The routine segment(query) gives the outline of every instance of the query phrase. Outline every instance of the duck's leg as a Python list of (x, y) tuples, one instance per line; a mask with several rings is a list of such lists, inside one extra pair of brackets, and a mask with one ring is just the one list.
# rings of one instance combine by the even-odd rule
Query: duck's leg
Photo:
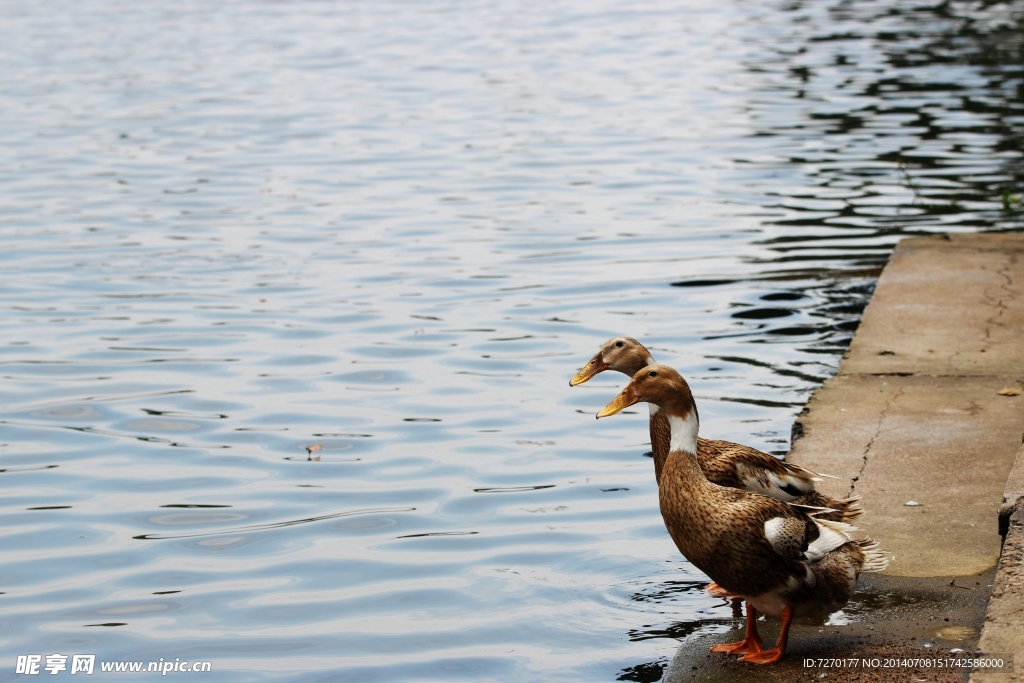
[(735, 619), (741, 619), (744, 617), (743, 604), (743, 600), (741, 599), (730, 600), (730, 608), (731, 616)]
[(743, 661), (752, 662), (758, 664), (770, 664), (778, 661), (784, 656), (788, 640), (788, 633), (793, 615), (793, 611), (792, 607), (788, 606), (783, 609), (781, 617), (782, 624), (776, 645), (773, 649), (754, 652), (749, 652), (741, 657), (739, 661)]
[(713, 652), (720, 652), (728, 654), (758, 653), (762, 651), (761, 646), (763, 642), (757, 631), (756, 620), (757, 613), (754, 607), (748, 601), (747, 605), (746, 628), (744, 640), (736, 642), (716, 645), (709, 649)]

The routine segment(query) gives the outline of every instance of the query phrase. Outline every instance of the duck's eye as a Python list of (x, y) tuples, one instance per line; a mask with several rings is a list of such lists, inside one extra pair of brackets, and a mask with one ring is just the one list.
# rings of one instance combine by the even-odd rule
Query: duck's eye
[(658, 373), (655, 371), (650, 371), (648, 376), (651, 377), (656, 377)]
[(620, 348), (624, 346), (624, 344), (622, 341), (618, 341), (615, 345), (616, 347)]

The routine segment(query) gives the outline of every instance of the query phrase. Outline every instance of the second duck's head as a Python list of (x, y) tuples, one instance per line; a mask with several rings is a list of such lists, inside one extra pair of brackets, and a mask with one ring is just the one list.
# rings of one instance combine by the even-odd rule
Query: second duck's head
[(635, 339), (627, 337), (614, 337), (603, 344), (598, 352), (569, 382), (570, 386), (575, 386), (583, 383), (605, 370), (612, 370), (632, 376), (641, 369), (654, 362), (647, 349)]
[(624, 389), (607, 406), (597, 413), (597, 418), (610, 416), (638, 402), (647, 402), (655, 405), (669, 417), (687, 418), (692, 415), (696, 420), (697, 411), (693, 396), (687, 383), (677, 371), (670, 367), (662, 365), (649, 365), (637, 371)]

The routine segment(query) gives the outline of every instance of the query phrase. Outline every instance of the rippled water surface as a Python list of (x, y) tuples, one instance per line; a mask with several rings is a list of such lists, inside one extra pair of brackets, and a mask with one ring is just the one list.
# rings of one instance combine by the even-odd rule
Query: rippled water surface
[(218, 681), (655, 681), (683, 637), (731, 625), (731, 609), (703, 593), (704, 577), (678, 555), (659, 518), (643, 408), (599, 423), (592, 416), (626, 380), (607, 375), (570, 391), (566, 380), (613, 333), (635, 336), (692, 380), (705, 434), (785, 454), (793, 415), (839, 361), (891, 246), (905, 235), (937, 231), (1022, 229), (1024, 21), (1010, 2), (578, 2), (13, 2), (0, 7), (0, 284), (1, 680), (12, 678), (16, 654), (93, 653), (100, 660), (210, 660)]

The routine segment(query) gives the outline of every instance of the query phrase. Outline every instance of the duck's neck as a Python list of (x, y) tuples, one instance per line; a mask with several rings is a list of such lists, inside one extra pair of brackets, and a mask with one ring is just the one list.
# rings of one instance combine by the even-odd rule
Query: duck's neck
[(692, 411), (684, 416), (670, 413), (666, 415), (669, 423), (671, 436), (669, 447), (669, 452), (682, 451), (696, 455), (699, 422), (696, 414)]
[(671, 468), (677, 476), (681, 476), (695, 485), (706, 484), (707, 480), (700, 467), (697, 457), (697, 441), (699, 426), (699, 420), (696, 409), (683, 412), (674, 410), (667, 411), (665, 415), (670, 426), (670, 438), (666, 463), (671, 463)]
[(625, 359), (619, 359), (612, 368), (630, 377), (634, 375), (643, 368), (654, 364), (654, 359), (648, 354), (637, 353), (631, 354)]

